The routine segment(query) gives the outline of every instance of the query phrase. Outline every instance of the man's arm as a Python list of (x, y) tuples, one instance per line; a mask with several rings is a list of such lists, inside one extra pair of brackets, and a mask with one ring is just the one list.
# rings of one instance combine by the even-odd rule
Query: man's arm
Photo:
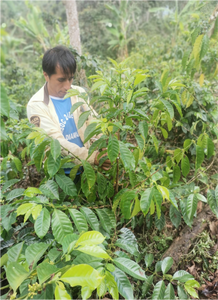
[[(49, 116), (46, 111), (43, 110), (38, 103), (31, 103), (27, 105), (27, 111), (28, 119), (33, 122), (35, 126), (43, 128), (48, 135), (53, 138), (58, 140), (63, 147), (67, 149), (70, 153), (63, 151), (65, 155), (72, 154), (79, 158), (80, 159), (86, 160), (88, 156), (88, 149), (85, 147), (80, 148), (79, 146), (66, 140), (62, 134), (61, 131), (59, 124), (57, 125)], [(97, 155), (97, 151), (96, 151), (89, 157), (88, 162), (92, 164), (94, 164), (96, 155)], [(78, 159), (76, 162), (79, 163)]]

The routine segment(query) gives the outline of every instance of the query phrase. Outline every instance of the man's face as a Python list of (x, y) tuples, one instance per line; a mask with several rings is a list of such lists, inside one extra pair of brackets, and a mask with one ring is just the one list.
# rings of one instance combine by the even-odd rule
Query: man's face
[(43, 72), (45, 79), (47, 83), (48, 91), (50, 96), (52, 96), (60, 98), (64, 98), (64, 97), (69, 89), (71, 88), (71, 86), (73, 79), (73, 74), (64, 74), (62, 70), (58, 65), (56, 68), (56, 73), (52, 75), (51, 74), (50, 78), (46, 72)]

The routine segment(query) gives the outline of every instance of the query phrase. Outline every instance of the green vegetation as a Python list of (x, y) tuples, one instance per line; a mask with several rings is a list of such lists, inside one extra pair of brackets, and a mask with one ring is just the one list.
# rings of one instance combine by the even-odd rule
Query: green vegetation
[[(217, 252), (208, 232), (204, 232), (186, 256), (186, 261), (195, 261), (202, 271), (198, 279), (182, 268), (172, 272), (173, 261), (171, 257), (162, 258), (180, 229), (187, 225), (191, 228), (197, 214), (198, 202), (208, 206), (218, 219), (218, 196), (217, 171), (218, 112), (217, 99), (218, 59), (218, 18), (208, 21), (215, 7), (214, 2), (200, 1), (158, 3), (154, 1), (104, 4), (81, 1), (79, 5), (81, 33), (84, 47), (84, 55), (80, 57), (74, 50), (80, 68), (86, 69), (89, 87), (86, 94), (80, 94), (87, 104), (97, 110), (98, 116), (85, 130), (85, 141), (89, 141), (94, 135), (102, 134), (90, 147), (89, 156), (97, 149), (100, 153), (100, 164), (94, 167), (84, 160), (76, 164), (73, 153), (66, 157), (62, 156), (60, 143), (46, 135), (42, 129), (33, 127), (26, 118), (25, 107), (29, 99), (43, 84), (41, 61), (44, 50), (59, 43), (69, 46), (67, 26), (61, 1), (59, 15), (54, 15), (55, 3), (49, 8), (45, 2), (18, 4), (21, 13), (19, 17), (13, 1), (3, 3), (7, 18), (14, 18), (13, 24), (8, 25), (5, 17), (1, 26), (2, 55), (1, 114), (1, 255), (2, 280), (8, 282), (0, 288), (4, 299), (81, 299), (111, 297), (115, 299), (181, 299), (198, 298), (198, 290), (208, 272), (208, 260), (211, 259), (211, 271), (215, 272), (217, 265)], [(86, 24), (87, 15), (98, 20), (99, 27), (92, 28), (92, 23)], [(109, 171), (102, 170), (101, 165), (106, 158), (113, 164)], [(78, 126), (82, 127), (89, 115), (89, 111), (80, 115)], [(84, 169), (80, 182), (73, 183), (80, 165)], [(64, 168), (72, 168), (69, 178), (65, 175)], [(78, 95), (78, 90), (69, 90), (67, 95)], [(88, 38), (86, 33), (93, 31), (99, 33)], [(72, 107), (71, 113), (83, 103), (79, 102)], [(79, 72), (75, 82), (81, 82)], [(175, 231), (167, 232), (166, 225)], [(142, 21), (146, 11), (147, 21)], [(214, 251), (212, 259), (210, 252), (213, 247)], [(47, 12), (42, 13), (43, 6)]]

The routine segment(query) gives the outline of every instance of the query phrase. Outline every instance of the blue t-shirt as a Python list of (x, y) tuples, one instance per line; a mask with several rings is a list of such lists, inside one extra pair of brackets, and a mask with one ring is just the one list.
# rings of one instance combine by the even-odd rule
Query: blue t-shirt
[[(57, 115), (59, 119), (60, 128), (63, 135), (66, 140), (75, 144), (79, 146), (79, 147), (83, 147), (84, 146), (82, 141), (78, 133), (77, 127), (76, 127), (73, 115), (70, 111), (72, 106), (70, 98), (63, 99), (51, 96), (50, 96), (55, 108)], [(65, 169), (65, 174), (69, 174), (71, 169)]]

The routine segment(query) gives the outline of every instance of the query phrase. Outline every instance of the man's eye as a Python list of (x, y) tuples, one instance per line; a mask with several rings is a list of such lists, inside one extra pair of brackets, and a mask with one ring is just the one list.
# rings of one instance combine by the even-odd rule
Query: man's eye
[(59, 82), (64, 82), (66, 80), (64, 79), (58, 79)]

